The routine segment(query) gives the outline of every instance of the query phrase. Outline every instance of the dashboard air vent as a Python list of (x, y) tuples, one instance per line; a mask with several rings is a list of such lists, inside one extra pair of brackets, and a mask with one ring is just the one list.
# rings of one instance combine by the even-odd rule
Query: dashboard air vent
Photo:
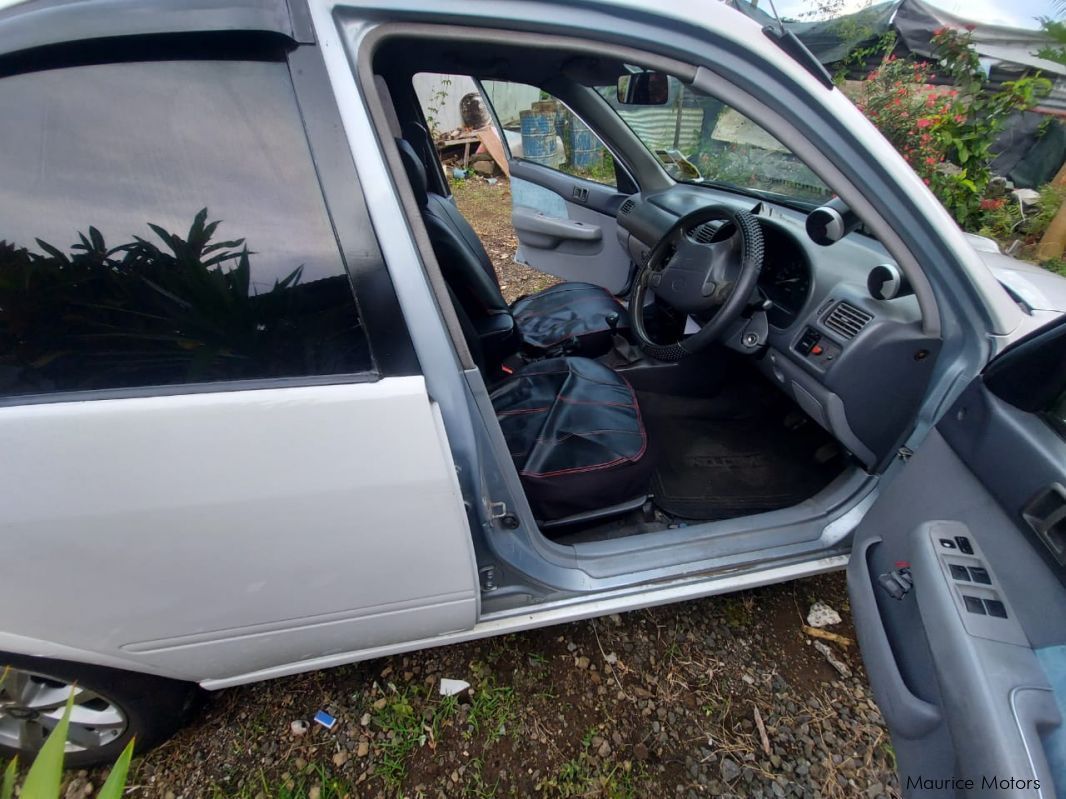
[(716, 220), (703, 223), (694, 229), (689, 233), (689, 237), (698, 243), (705, 244), (712, 242), (724, 223)]
[(853, 338), (873, 319), (871, 315), (848, 303), (843, 301), (836, 304), (823, 320), (826, 327), (847, 339)]
[(632, 211), (636, 204), (632, 197), (624, 201), (619, 210), (619, 215), (628, 215)]

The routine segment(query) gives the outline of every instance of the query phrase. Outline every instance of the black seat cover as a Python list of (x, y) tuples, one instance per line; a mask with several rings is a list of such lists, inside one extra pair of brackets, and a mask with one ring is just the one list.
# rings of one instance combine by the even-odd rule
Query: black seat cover
[(409, 142), (397, 138), (397, 145), (444, 277), (455, 297), (472, 320), (478, 320), (490, 315), (513, 313), (523, 344), (534, 350), (546, 350), (576, 338), (581, 354), (597, 355), (607, 352), (611, 345), (611, 321), (622, 331), (629, 326), (627, 311), (605, 288), (587, 283), (563, 283), (521, 299), (510, 308), (502, 295), (493, 266), (478, 236), (450, 199), (428, 191), (425, 167)]
[(491, 400), (505, 438), (524, 485), (529, 502), (539, 520), (550, 521), (585, 512), (606, 508), (646, 496), (652, 467), (644, 425), (633, 389), (622, 377), (609, 368), (588, 358), (551, 358), (529, 364), (491, 393)]

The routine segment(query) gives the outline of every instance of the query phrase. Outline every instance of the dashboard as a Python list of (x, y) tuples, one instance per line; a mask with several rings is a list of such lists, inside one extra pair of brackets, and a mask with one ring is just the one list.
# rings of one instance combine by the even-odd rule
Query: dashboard
[(902, 291), (889, 300), (874, 296), (872, 272), (900, 274), (892, 258), (877, 240), (854, 231), (828, 247), (817, 244), (807, 235), (807, 213), (707, 187), (678, 184), (662, 192), (632, 195), (621, 204), (617, 216), (619, 242), (636, 263), (642, 263), (653, 246), (683, 215), (713, 204), (754, 212), (765, 237), (766, 251), (758, 288), (768, 306), (766, 313), (769, 328), (765, 346), (756, 355), (756, 366), (812, 418), (829, 431), (868, 468), (876, 467), (894, 454), (905, 437), (927, 386), (941, 341), (924, 333), (917, 298)]

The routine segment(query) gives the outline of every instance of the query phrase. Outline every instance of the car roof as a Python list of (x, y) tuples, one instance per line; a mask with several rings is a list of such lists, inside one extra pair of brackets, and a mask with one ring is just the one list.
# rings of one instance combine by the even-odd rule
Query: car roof
[(300, 13), (291, 13), (286, 0), (92, 0), (28, 0), (4, 8), (0, 7), (0, 56), (55, 44), (102, 38), (158, 34), (248, 31), (279, 34), (300, 42), (314, 41), (310, 21)]

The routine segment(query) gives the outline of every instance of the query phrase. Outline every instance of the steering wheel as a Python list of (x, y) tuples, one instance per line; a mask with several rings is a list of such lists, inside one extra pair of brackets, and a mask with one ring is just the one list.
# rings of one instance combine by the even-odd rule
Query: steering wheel
[[(742, 313), (756, 287), (764, 260), (764, 238), (757, 219), (750, 213), (718, 205), (699, 209), (680, 218), (654, 246), (635, 281), (630, 303), (632, 328), (640, 346), (650, 356), (663, 361), (675, 361), (705, 348), (718, 339)], [(697, 333), (679, 342), (664, 345), (653, 341), (648, 334), (642, 312), (645, 296), (650, 289), (658, 299), (678, 311), (703, 317), (712, 313)], [(703, 228), (707, 223), (722, 222), (717, 228)]]

